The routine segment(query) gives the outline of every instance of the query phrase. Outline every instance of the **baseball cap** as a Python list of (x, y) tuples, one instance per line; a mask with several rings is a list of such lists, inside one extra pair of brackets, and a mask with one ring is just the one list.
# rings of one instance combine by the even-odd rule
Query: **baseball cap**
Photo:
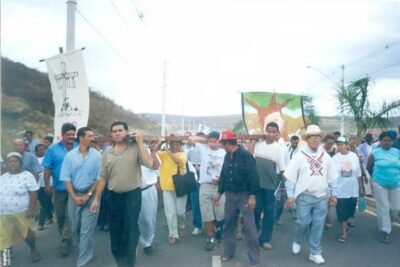
[(219, 142), (232, 140), (236, 140), (237, 138), (236, 134), (232, 131), (230, 130), (226, 130), (222, 132)]

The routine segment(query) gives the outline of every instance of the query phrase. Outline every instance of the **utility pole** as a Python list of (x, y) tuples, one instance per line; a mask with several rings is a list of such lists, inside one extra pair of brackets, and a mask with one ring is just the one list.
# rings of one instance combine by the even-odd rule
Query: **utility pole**
[(75, 49), (75, 17), (77, 4), (77, 0), (69, 0), (65, 3), (67, 4), (67, 27), (66, 46), (66, 52), (68, 52)]
[[(340, 103), (342, 107), (341, 108), (341, 112), (340, 125), (340, 129), (341, 135), (345, 135), (344, 117), (344, 114), (343, 103)], [(344, 86), (344, 74), (345, 66), (343, 63), (341, 66), (341, 75), (342, 73), (341, 83), (342, 91), (345, 87)]]
[(186, 134), (185, 133), (185, 119), (184, 115), (185, 117), (184, 112), (184, 100), (183, 102), (182, 110), (181, 119), (181, 127), (182, 135)]
[(161, 136), (165, 136), (166, 135), (165, 122), (165, 106), (166, 98), (165, 100), (166, 94), (166, 86), (167, 88), (166, 79), (166, 65), (167, 63), (164, 59), (163, 66), (163, 78), (162, 95), (162, 107), (161, 124)]

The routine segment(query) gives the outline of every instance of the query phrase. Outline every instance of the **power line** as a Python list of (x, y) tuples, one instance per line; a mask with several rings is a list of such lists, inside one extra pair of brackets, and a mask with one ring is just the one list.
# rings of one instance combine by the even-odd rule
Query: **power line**
[(392, 68), (398, 66), (400, 66), (400, 62), (399, 62), (379, 68), (372, 71), (368, 72), (367, 73), (365, 76), (361, 76), (355, 80), (358, 80), (366, 76), (370, 76), (371, 74), (376, 73), (382, 71), (386, 69)]
[[(386, 44), (384, 47), (384, 48), (379, 49), (357, 59), (346, 64), (344, 64), (347, 69), (349, 65), (350, 66), (351, 66), (363, 61), (372, 57), (374, 57), (396, 46), (400, 45), (400, 40), (398, 40), (391, 43)], [(337, 73), (337, 71), (334, 71), (330, 77), (331, 77)]]
[(110, 48), (119, 56), (121, 60), (128, 64), (128, 63), (122, 55), (102, 33), (91, 23), (90, 22), (77, 8), (76, 11), (89, 26), (103, 39), (103, 41), (107, 43)]
[(144, 22), (144, 15), (142, 11), (137, 7), (133, 1), (134, 0), (130, 0), (130, 1), (132, 5), (135, 10), (136, 13), (138, 17), (141, 21), (142, 22)]
[(122, 21), (126, 26), (127, 27), (129, 28), (128, 24), (124, 18), (123, 19), (122, 15), (116, 5), (113, 0), (110, 0), (111, 3), (114, 9)]

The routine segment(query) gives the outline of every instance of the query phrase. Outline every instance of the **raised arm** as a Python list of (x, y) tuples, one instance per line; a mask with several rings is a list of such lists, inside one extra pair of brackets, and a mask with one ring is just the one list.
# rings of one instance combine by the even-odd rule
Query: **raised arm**
[(207, 144), (208, 140), (209, 139), (199, 136), (189, 136), (188, 139), (190, 144), (195, 145), (197, 143)]
[(157, 154), (158, 147), (157, 142), (153, 141), (149, 143), (150, 151), (153, 161), (152, 169), (154, 170), (158, 170), (160, 166), (160, 162), (159, 158)]
[(135, 134), (136, 138), (136, 142), (138, 146), (139, 154), (139, 156), (141, 160), (143, 165), (149, 168), (152, 168), (153, 164), (153, 158), (146, 148), (145, 148), (143, 140), (143, 136), (140, 131)]

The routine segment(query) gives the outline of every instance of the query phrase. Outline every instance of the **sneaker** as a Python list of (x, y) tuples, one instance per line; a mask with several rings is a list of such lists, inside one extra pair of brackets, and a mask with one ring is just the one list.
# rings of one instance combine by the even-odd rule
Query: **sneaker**
[(171, 237), (170, 236), (168, 242), (171, 246), (172, 245), (176, 244), (177, 240), (177, 238)]
[(324, 258), (320, 255), (316, 255), (310, 254), (309, 256), (309, 260), (312, 261), (317, 264), (321, 264), (325, 263), (325, 262)]
[(202, 230), (201, 229), (196, 227), (196, 229), (195, 227), (192, 233), (193, 236), (196, 236), (201, 234), (202, 232)]
[(215, 247), (215, 242), (214, 238), (207, 238), (205, 249), (207, 251), (212, 251)]
[(292, 246), (292, 250), (293, 254), (299, 254), (301, 250), (301, 245), (294, 242), (293, 242)]
[(152, 247), (153, 246), (149, 246), (147, 247), (146, 247), (143, 249), (145, 254), (148, 255), (152, 255), (154, 251)]
[(284, 223), (282, 219), (280, 219), (276, 221), (276, 224), (279, 225), (283, 225)]
[(47, 219), (46, 222), (47, 225), (49, 225), (53, 224), (53, 219), (51, 218), (52, 219)]
[(381, 231), (380, 236), (380, 242), (386, 244), (390, 243), (391, 239), (390, 238), (390, 234), (383, 231)]
[(62, 242), (62, 243), (59, 249), (60, 254), (62, 257), (66, 257), (70, 254), (71, 246), (70, 244), (66, 242)]
[(266, 250), (271, 250), (272, 249), (272, 245), (273, 244), (269, 243), (266, 242), (262, 244), (262, 247)]
[(37, 230), (40, 231), (44, 230), (44, 225), (38, 225)]

